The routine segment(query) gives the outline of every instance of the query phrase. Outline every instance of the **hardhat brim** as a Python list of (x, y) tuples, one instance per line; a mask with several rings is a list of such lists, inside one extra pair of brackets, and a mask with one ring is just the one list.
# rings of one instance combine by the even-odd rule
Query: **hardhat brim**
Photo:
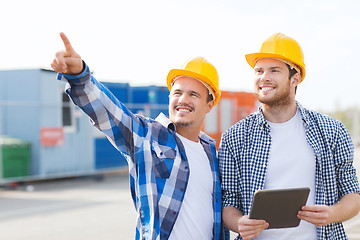
[[(245, 57), (248, 64), (253, 68), (254, 68), (257, 61), (258, 60), (262, 58), (266, 58), (281, 59), (285, 60), (289, 62), (292, 62), (292, 60), (283, 56), (278, 54), (268, 53), (253, 53), (249, 54), (246, 54)], [(299, 66), (299, 67), (301, 70), (301, 81), (305, 78), (306, 72), (304, 67), (303, 66)]]
[(201, 74), (196, 73), (191, 71), (180, 69), (173, 69), (171, 70), (170, 70), (167, 76), (167, 86), (169, 90), (170, 91), (171, 91), (173, 79), (178, 76), (185, 76), (195, 78), (207, 83), (214, 91), (215, 95), (215, 100), (214, 107), (218, 102), (219, 100), (221, 95), (221, 91), (220, 90), (216, 91), (215, 90), (216, 89), (212, 83), (209, 79), (209, 78)]

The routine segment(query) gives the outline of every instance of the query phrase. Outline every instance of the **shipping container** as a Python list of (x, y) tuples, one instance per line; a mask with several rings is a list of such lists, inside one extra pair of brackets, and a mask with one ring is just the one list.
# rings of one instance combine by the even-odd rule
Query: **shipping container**
[[(118, 99), (131, 111), (135, 114), (140, 114), (155, 119), (162, 111), (166, 116), (168, 113), (168, 105), (169, 97), (168, 99), (169, 92), (168, 88), (163, 86), (130, 86), (129, 84), (121, 83), (102, 82), (102, 84), (108, 88), (114, 95)], [(95, 149), (95, 167), (97, 170), (102, 169), (109, 169), (113, 168), (126, 167), (127, 163), (124, 157), (112, 145), (104, 135), (95, 129), (94, 139)]]
[(257, 110), (259, 103), (254, 93), (242, 92), (222, 91), (220, 101), (209, 114), (207, 114), (203, 131), (216, 140), (216, 145), (218, 149), (221, 138), (221, 134), (230, 127), (240, 120), (247, 116), (251, 113)]
[(167, 87), (161, 86), (155, 86), (135, 86), (131, 88), (131, 100), (128, 102), (131, 103), (127, 105), (133, 113), (138, 113), (151, 118), (156, 118), (161, 112), (168, 116), (169, 91)]

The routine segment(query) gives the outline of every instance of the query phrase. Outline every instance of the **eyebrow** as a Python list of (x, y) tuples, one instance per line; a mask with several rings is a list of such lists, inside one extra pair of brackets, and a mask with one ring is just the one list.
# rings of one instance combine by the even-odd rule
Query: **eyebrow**
[(178, 93), (179, 92), (184, 93), (195, 94), (201, 96), (201, 93), (193, 90), (185, 91), (181, 89), (174, 89), (174, 93)]
[[(272, 70), (273, 69), (282, 69), (282, 67), (280, 66), (275, 66), (268, 68)], [(264, 67), (257, 67), (255, 66), (254, 68), (255, 70), (260, 69), (264, 69)]]
[(201, 96), (201, 93), (196, 91), (191, 90), (190, 92), (189, 90), (190, 93), (195, 94)]

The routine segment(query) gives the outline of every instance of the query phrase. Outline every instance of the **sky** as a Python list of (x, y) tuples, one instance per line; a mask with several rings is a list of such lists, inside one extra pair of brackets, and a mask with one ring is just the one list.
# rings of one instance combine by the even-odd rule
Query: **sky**
[(0, 70), (8, 70), (41, 68), (50, 69), (50, 65), (57, 51), (64, 49), (59, 33), (64, 32), (70, 40), (74, 48), (87, 63), (99, 81), (127, 82), (134, 86), (141, 85), (165, 85), (165, 79), (170, 69), (181, 67), (186, 60), (202, 55), (217, 68), (220, 79), (220, 89), (227, 91), (253, 91), (253, 69), (246, 63), (245, 54), (259, 51), (263, 41), (274, 33), (279, 32), (291, 37), (298, 41), (304, 53), (307, 74), (305, 79), (298, 87), (296, 99), (305, 107), (320, 111), (332, 111), (347, 108), (360, 107), (360, 76), (357, 72), (360, 52), (360, 0), (305, 0), (301, 1), (271, 0), (244, 1), (240, 0), (103, 0), (65, 0), (59, 1), (45, 0), (19, 1), (2, 1), (0, 19), (1, 25)]

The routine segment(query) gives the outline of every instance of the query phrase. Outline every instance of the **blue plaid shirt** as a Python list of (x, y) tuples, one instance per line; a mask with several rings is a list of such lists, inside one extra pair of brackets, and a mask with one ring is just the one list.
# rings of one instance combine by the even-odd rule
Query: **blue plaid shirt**
[[(232, 206), (242, 211), (245, 215), (249, 215), (252, 199), (255, 191), (264, 188), (265, 177), (268, 163), (271, 145), (270, 128), (265, 119), (260, 108), (258, 112), (252, 114), (239, 122), (223, 133), (218, 155), (220, 164), (220, 170), (222, 178), (223, 200), (223, 207)], [(349, 134), (341, 122), (319, 113), (302, 108), (300, 104), (297, 104), (300, 111), (306, 131), (306, 139), (314, 151), (316, 160), (316, 195), (315, 203), (319, 204), (332, 205), (336, 203), (345, 195), (349, 193), (360, 193), (359, 184), (356, 175), (356, 171), (353, 166), (353, 145)], [(326, 226), (317, 228), (318, 239), (347, 239), (343, 227), (342, 223), (333, 223)], [(240, 235), (236, 239), (241, 239)]]
[[(74, 103), (78, 106), (91, 118), (93, 125), (103, 132), (111, 142), (126, 158), (129, 166), (131, 195), (138, 215), (135, 239), (168, 239), (180, 210), (187, 186), (190, 171), (184, 146), (176, 135), (175, 125), (166, 117), (162, 114), (155, 120), (136, 115), (131, 112), (105, 87), (90, 74), (89, 68), (85, 64), (85, 70), (80, 74), (75, 76), (71, 75), (59, 74), (58, 79), (68, 82), (66, 91)], [(215, 141), (203, 133), (198, 137), (208, 157), (212, 172), (214, 189), (213, 196), (213, 208), (208, 211), (214, 211), (213, 239), (221, 239), (221, 189)]]

